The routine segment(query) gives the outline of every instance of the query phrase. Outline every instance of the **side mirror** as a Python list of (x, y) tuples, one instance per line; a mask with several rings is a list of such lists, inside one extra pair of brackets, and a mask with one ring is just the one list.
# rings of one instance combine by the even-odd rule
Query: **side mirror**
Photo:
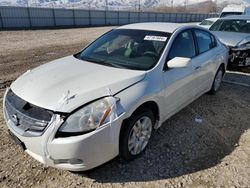
[(180, 57), (176, 57), (172, 59), (167, 62), (168, 69), (169, 68), (180, 68), (191, 67), (192, 65), (191, 60), (190, 58)]

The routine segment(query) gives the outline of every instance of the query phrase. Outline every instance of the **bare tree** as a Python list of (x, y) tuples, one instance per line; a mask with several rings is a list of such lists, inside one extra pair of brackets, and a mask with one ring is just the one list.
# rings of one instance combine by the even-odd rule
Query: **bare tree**
[(214, 2), (211, 0), (210, 0), (209, 7), (208, 5), (208, 10), (207, 11), (211, 13), (213, 13), (217, 12), (217, 3), (215, 0)]

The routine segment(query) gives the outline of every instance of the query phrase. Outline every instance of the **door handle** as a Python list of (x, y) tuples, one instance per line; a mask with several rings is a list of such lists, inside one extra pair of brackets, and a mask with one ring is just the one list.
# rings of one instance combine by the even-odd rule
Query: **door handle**
[(196, 68), (195, 66), (195, 70), (197, 70), (201, 69), (201, 66), (197, 66)]

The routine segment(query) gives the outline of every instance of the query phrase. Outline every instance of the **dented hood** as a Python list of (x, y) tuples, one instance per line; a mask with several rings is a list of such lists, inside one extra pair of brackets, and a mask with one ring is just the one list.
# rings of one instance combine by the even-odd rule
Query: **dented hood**
[[(24, 100), (34, 105), (54, 111), (65, 112), (70, 112), (82, 105), (98, 98), (109, 95), (109, 93), (114, 94), (145, 78), (145, 71), (138, 71), (126, 69), (122, 69), (100, 65), (80, 60), (72, 56), (68, 57), (62, 58), (43, 65), (25, 73), (12, 83), (11, 88), (14, 93)], [(65, 102), (65, 98), (69, 99)]]
[(221, 42), (228, 46), (234, 47), (238, 45), (237, 44), (247, 37), (250, 36), (250, 34), (246, 33), (229, 32), (214, 31), (213, 34), (214, 34), (219, 38)]

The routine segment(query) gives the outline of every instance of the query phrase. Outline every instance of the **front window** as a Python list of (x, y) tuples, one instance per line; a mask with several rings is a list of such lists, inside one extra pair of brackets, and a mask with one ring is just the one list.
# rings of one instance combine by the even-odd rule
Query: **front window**
[(214, 47), (215, 47), (214, 41), (212, 40), (211, 35), (207, 32), (200, 30), (195, 30), (195, 34), (197, 41), (199, 52), (199, 53), (203, 53), (209, 50)]
[(231, 32), (246, 33), (250, 33), (250, 20), (241, 20), (233, 19), (231, 20), (219, 20), (212, 25), (210, 29), (212, 31), (222, 31)]
[(171, 34), (163, 32), (141, 30), (123, 29), (116, 29), (102, 36), (81, 52), (75, 55), (76, 58), (103, 65), (137, 70), (148, 70), (156, 65), (169, 38)]
[(190, 58), (194, 57), (196, 52), (195, 51), (195, 46), (193, 36), (191, 30), (187, 30), (178, 35), (175, 40), (173, 44), (172, 45), (171, 49), (168, 56), (168, 60), (170, 60), (176, 57), (181, 57)]

